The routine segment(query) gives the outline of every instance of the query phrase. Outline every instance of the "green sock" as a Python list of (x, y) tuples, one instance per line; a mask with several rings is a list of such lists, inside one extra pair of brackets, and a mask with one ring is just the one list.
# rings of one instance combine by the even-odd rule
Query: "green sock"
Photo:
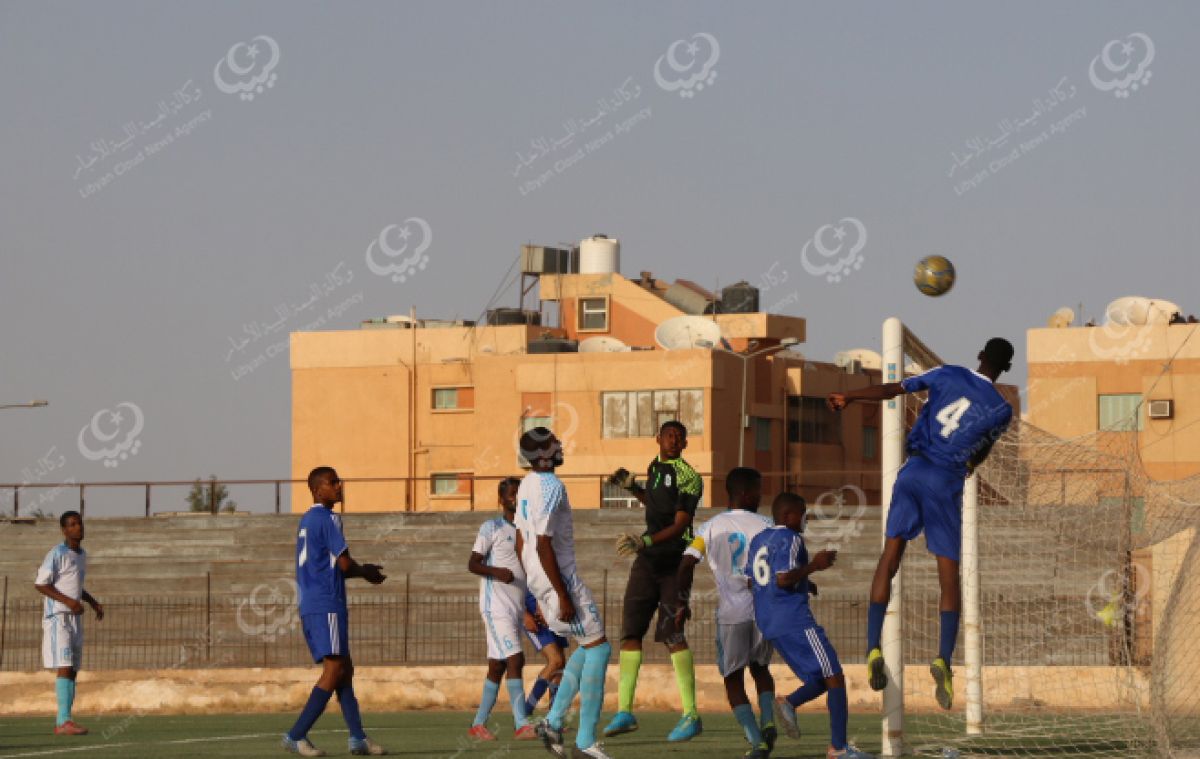
[(643, 655), (641, 650), (631, 651), (620, 650), (619, 659), (619, 678), (618, 701), (619, 711), (632, 712), (632, 709), (639, 671), (642, 661)]
[(682, 710), (684, 714), (696, 714), (696, 696), (695, 675), (693, 654), (690, 648), (670, 654), (681, 699)]

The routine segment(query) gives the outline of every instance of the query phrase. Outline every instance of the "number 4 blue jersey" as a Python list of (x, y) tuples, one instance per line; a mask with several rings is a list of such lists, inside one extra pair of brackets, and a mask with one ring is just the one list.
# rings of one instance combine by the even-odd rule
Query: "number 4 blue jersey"
[(903, 380), (900, 385), (909, 393), (928, 390), (928, 397), (907, 439), (907, 449), (910, 454), (919, 454), (937, 465), (965, 475), (967, 463), (977, 451), (1000, 437), (1011, 421), (1012, 409), (988, 377), (961, 366), (945, 365)]

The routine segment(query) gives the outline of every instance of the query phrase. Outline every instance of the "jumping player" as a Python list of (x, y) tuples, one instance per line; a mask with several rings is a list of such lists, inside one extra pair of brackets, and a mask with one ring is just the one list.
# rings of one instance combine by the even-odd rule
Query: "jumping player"
[(480, 611), (486, 631), (488, 667), (480, 705), (468, 735), (479, 740), (497, 740), (486, 725), (497, 698), (501, 676), (507, 673), (506, 685), (514, 719), (515, 739), (528, 740), (537, 738), (535, 728), (528, 722), (522, 673), (525, 662), (520, 640), (525, 594), (525, 574), (516, 552), (516, 530), (513, 524), (519, 479), (509, 477), (499, 483), (497, 491), (503, 514), (487, 521), (480, 528), (468, 561), (468, 571), (480, 576)]
[(953, 700), (951, 663), (960, 621), (961, 599), (959, 564), (960, 559), (963, 480), (983, 462), (1012, 419), (1012, 408), (994, 386), (1001, 373), (1010, 369), (1014, 348), (1006, 339), (991, 337), (977, 357), (980, 363), (976, 372), (960, 366), (945, 365), (901, 381), (828, 396), (827, 403), (835, 412), (858, 400), (888, 400), (906, 393), (928, 391), (928, 397), (907, 439), (907, 460), (899, 471), (894, 487), (886, 528), (886, 540), (871, 586), (867, 636), (869, 684), (876, 692), (886, 687), (887, 679), (880, 643), (892, 579), (898, 571), (907, 543), (924, 531), (928, 550), (936, 556), (940, 588), (940, 624), (939, 653), (930, 666), (939, 706), (950, 710)]
[(341, 521), (332, 508), (343, 499), (343, 484), (333, 467), (314, 468), (307, 479), (315, 503), (300, 520), (297, 538), (296, 580), (299, 590), (299, 609), (305, 638), (315, 663), (322, 664), (323, 671), (298, 720), (281, 741), (285, 750), (303, 756), (325, 756), (307, 740), (307, 734), (323, 712), (335, 691), (349, 732), (349, 750), (352, 755), (382, 755), (388, 753), (365, 734), (353, 685), (354, 668), (350, 653), (348, 614), (345, 579), (359, 577), (376, 586), (385, 580), (380, 567), (373, 564), (359, 564), (352, 559), (343, 535)]
[(550, 629), (537, 605), (535, 597), (527, 591), (525, 601), (524, 626), (532, 645), (545, 658), (545, 663), (529, 693), (526, 704), (526, 714), (531, 717), (539, 701), (548, 690), (551, 704), (556, 696), (565, 663), (565, 652), (569, 647), (569, 639), (556, 634)]
[[(767, 759), (778, 737), (774, 719), (775, 684), (768, 667), (772, 651), (754, 621), (753, 595), (746, 583), (745, 569), (750, 540), (773, 525), (770, 519), (757, 514), (761, 499), (761, 474), (753, 468), (735, 467), (724, 478), (730, 507), (703, 524), (683, 557), (678, 574), (681, 603), (675, 622), (681, 630), (690, 613), (688, 601), (693, 583), (695, 566), (707, 557), (719, 594), (717, 610), (717, 667), (724, 681), (728, 701), (751, 747), (744, 759)], [(761, 723), (756, 718), (745, 688), (744, 669), (750, 669), (758, 694)]]
[(58, 710), (54, 735), (87, 735), (87, 729), (74, 722), (71, 715), (75, 694), (76, 676), (82, 662), (83, 636), (83, 602), (91, 606), (98, 622), (104, 618), (104, 607), (83, 588), (86, 571), (86, 553), (81, 545), (85, 533), (82, 517), (77, 511), (66, 511), (58, 519), (65, 540), (49, 551), (36, 574), (35, 589), (46, 597), (43, 608), (43, 659), (45, 668), (56, 670), (56, 691)]
[(603, 731), (608, 737), (637, 730), (638, 724), (632, 712), (638, 676), (643, 656), (643, 640), (656, 613), (655, 641), (667, 645), (681, 698), (682, 717), (668, 736), (668, 741), (686, 741), (702, 733), (703, 726), (696, 709), (694, 659), (682, 629), (675, 623), (678, 601), (677, 573), (685, 550), (692, 540), (692, 521), (702, 493), (702, 480), (681, 455), (687, 444), (686, 427), (678, 421), (667, 421), (662, 425), (656, 438), (659, 448), (658, 456), (648, 465), (646, 486), (639, 485), (626, 469), (617, 469), (609, 482), (626, 487), (644, 506), (647, 529), (642, 535), (624, 534), (617, 538), (617, 553), (624, 556), (636, 555), (629, 576), (624, 597), (618, 704), (619, 711)]
[(810, 561), (802, 536), (806, 520), (806, 503), (799, 495), (784, 492), (775, 498), (772, 508), (775, 526), (759, 533), (750, 543), (745, 572), (752, 588), (755, 617), (760, 630), (804, 685), (787, 696), (776, 699), (775, 714), (790, 737), (800, 738), (795, 712), (797, 707), (826, 693), (831, 729), (831, 741), (826, 758), (873, 759), (847, 743), (848, 703), (843, 673), (835, 650), (813, 616), (809, 604), (809, 594), (816, 589), (809, 579), (812, 574), (830, 568), (836, 559), (837, 551), (821, 550)]
[(611, 759), (596, 738), (596, 729), (603, 703), (605, 674), (611, 654), (600, 613), (590, 591), (579, 576), (576, 567), (572, 514), (566, 490), (554, 470), (563, 463), (562, 445), (548, 428), (538, 427), (524, 433), (520, 440), (521, 455), (530, 463), (532, 471), (520, 482), (515, 523), (518, 531), (517, 546), (529, 587), (551, 630), (557, 634), (574, 637), (580, 646), (566, 663), (561, 684), (546, 718), (537, 725), (537, 731), (547, 749), (559, 757), (567, 756), (563, 738), (565, 716), (577, 691), (581, 698), (576, 744), (571, 754), (574, 759)]

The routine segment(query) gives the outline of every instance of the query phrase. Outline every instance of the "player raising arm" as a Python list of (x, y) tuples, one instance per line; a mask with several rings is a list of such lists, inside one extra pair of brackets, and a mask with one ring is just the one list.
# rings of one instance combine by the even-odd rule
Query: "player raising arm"
[(888, 683), (880, 642), (892, 581), (899, 568), (908, 541), (925, 531), (927, 548), (936, 556), (940, 589), (940, 631), (938, 655), (931, 664), (936, 699), (942, 708), (951, 709), (953, 698), (951, 663), (959, 626), (961, 605), (960, 562), (963, 481), (983, 462), (1012, 419), (1012, 408), (995, 387), (999, 375), (1011, 368), (1013, 346), (1004, 338), (991, 338), (978, 355), (978, 371), (948, 364), (900, 381), (828, 396), (828, 406), (837, 412), (853, 401), (887, 400), (906, 393), (927, 391), (927, 398), (907, 438), (907, 459), (897, 475), (887, 518), (886, 541), (871, 584), (867, 637), (869, 683), (873, 690), (882, 690)]

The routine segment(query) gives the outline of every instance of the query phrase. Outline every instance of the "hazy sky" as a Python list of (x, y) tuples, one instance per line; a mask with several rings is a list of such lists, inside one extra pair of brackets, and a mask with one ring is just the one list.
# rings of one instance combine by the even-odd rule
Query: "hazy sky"
[[(525, 241), (553, 244), (601, 232), (622, 239), (622, 272), (727, 284), (742, 278), (766, 286), (762, 306), (808, 319), (807, 356), (828, 361), (839, 348), (878, 346), (882, 318), (899, 314), (949, 361), (968, 361), (991, 334), (1007, 335), (1023, 355), (1024, 333), (1060, 306), (1083, 303), (1086, 317), (1128, 293), (1166, 298), (1198, 312), (1196, 99), (1200, 3), (1054, 3), (450, 3), (421, 3), (0, 3), (0, 220), (1, 403), (48, 397), (48, 409), (0, 411), (0, 482), (288, 477), (290, 462), (289, 330), (354, 328), (363, 318), (399, 313), (475, 319)], [(960, 277), (951, 295), (935, 300), (918, 294), (910, 282), (913, 262), (930, 252), (948, 255)], [(393, 223), (386, 245), (426, 247), (427, 265), (397, 278), (371, 271), (367, 248)], [(866, 231), (859, 256), (823, 258), (812, 240), (823, 226), (845, 220), (847, 252)], [(88, 505), (103, 514), (117, 499), (95, 494)], [(122, 461), (114, 447), (142, 424)], [(45, 506), (60, 511), (76, 496), (65, 494)], [(827, 251), (838, 243), (826, 227), (820, 240)], [(238, 491), (245, 507), (268, 499)], [(374, 262), (400, 263), (373, 247)]]

